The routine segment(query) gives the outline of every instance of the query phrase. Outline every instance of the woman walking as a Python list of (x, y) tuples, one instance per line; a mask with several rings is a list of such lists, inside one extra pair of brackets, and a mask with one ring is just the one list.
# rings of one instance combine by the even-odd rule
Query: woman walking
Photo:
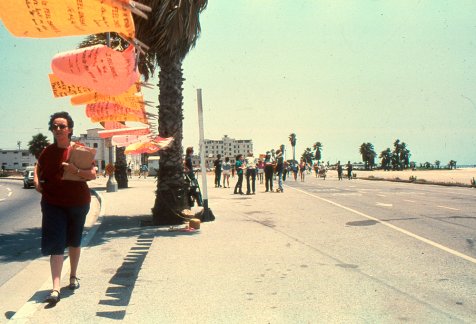
[[(35, 169), (34, 182), (36, 190), (42, 194), (41, 204), (42, 218), (42, 228), (41, 251), (43, 255), (49, 255), (53, 289), (45, 301), (55, 305), (60, 299), (60, 282), (65, 248), (68, 247), (70, 266), (70, 276), (69, 289), (73, 290), (79, 288), (77, 272), (80, 255), (80, 247), (85, 220), (90, 208), (91, 195), (86, 181), (97, 178), (93, 162), (90, 168), (81, 169), (72, 163), (68, 163), (69, 154), (71, 150), (71, 137), (73, 133), (74, 122), (67, 112), (59, 112), (50, 116), (49, 129), (54, 135), (54, 143), (46, 147), (41, 154)], [(63, 175), (70, 174), (78, 176), (82, 181), (63, 180)]]

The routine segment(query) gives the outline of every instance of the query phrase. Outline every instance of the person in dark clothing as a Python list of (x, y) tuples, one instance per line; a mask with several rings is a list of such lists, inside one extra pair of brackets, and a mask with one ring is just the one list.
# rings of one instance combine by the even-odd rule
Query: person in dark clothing
[(350, 181), (352, 178), (352, 169), (353, 169), (352, 165), (350, 161), (348, 161), (347, 168), (347, 176)]
[(338, 180), (342, 180), (342, 175), (343, 169), (341, 163), (340, 165), (340, 161), (338, 161), (337, 166)]
[(266, 151), (266, 156), (264, 161), (265, 167), (264, 165), (265, 180), (265, 184), (266, 192), (270, 192), (269, 191), (273, 192), (273, 182), (274, 164), (274, 160), (271, 155), (269, 151), (267, 153)]
[[(74, 146), (71, 140), (73, 132), (74, 123), (70, 115), (66, 112), (59, 112), (51, 115), (49, 123), (49, 130), (53, 133), (54, 143), (46, 147), (39, 156), (34, 173), (34, 184), (37, 191), (42, 194), (41, 203), (42, 220), (41, 239), (41, 254), (50, 256), (50, 267), (53, 285), (53, 289), (45, 301), (51, 304), (55, 304), (60, 300), (61, 276), (64, 258), (64, 249), (68, 248), (70, 266), (69, 289), (74, 290), (80, 288), (77, 273), (81, 250), (82, 235), (86, 218), (90, 208), (91, 194), (86, 181), (96, 179), (96, 172), (94, 162), (86, 168), (79, 168), (69, 160), (69, 155)], [(74, 175), (77, 180), (65, 180)]]
[(184, 164), (184, 170), (189, 177), (191, 179), (195, 179), (195, 178), (192, 161), (192, 157), (194, 152), (193, 147), (187, 147), (186, 152)]
[(236, 156), (236, 158), (235, 167), (238, 178), (238, 180), (235, 186), (234, 193), (235, 194), (244, 194), (242, 190), (243, 176), (243, 171), (244, 165), (243, 160), (243, 156), (244, 155), (240, 154)]
[(220, 153), (219, 155), (218, 153), (217, 158), (214, 162), (215, 172), (215, 187), (222, 187), (221, 182), (222, 162)]

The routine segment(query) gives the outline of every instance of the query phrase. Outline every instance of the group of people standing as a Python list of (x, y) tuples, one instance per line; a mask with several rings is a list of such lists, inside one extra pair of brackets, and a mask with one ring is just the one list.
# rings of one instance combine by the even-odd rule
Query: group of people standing
[[(275, 192), (283, 192), (283, 186), (282, 186), (284, 166), (284, 161), (281, 150), (277, 150), (274, 158), (268, 150), (264, 160), (255, 158), (252, 152), (249, 152), (245, 158), (242, 154), (238, 154), (233, 167), (228, 156), (223, 161), (221, 155), (217, 155), (217, 159), (214, 161), (215, 183), (216, 188), (222, 187), (222, 182), (224, 188), (230, 188), (229, 179), (231, 174), (235, 172), (238, 178), (234, 188), (234, 194), (245, 194), (243, 191), (243, 181), (246, 176), (246, 195), (252, 195), (256, 194), (256, 179), (257, 177), (262, 185), (264, 176), (266, 192), (273, 192), (273, 178), (275, 171), (278, 177), (278, 188)], [(221, 178), (223, 174), (223, 183)]]
[[(343, 167), (340, 162), (339, 160), (336, 167), (338, 175), (338, 180), (342, 180), (343, 178)], [(347, 167), (347, 177), (350, 181), (351, 180), (353, 176), (352, 175), (353, 167), (351, 162), (349, 161), (348, 160)]]

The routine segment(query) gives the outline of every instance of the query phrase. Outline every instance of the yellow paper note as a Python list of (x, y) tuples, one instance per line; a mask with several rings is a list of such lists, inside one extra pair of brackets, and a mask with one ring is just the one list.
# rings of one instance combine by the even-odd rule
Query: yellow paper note
[(56, 76), (53, 74), (49, 74), (49, 76), (50, 82), (54, 97), (62, 97), (74, 95), (84, 94), (93, 92), (93, 90), (85, 87), (69, 84), (66, 83), (62, 81)]
[(121, 0), (117, 1), (107, 0), (98, 1), (92, 0), (0, 0), (0, 16), (6, 28), (14, 35), (19, 37), (43, 38), (86, 35), (107, 32), (115, 32), (124, 34), (128, 37), (133, 38), (135, 34), (135, 29), (134, 24), (130, 10), (126, 9), (117, 2), (122, 2), (128, 5), (129, 0)]

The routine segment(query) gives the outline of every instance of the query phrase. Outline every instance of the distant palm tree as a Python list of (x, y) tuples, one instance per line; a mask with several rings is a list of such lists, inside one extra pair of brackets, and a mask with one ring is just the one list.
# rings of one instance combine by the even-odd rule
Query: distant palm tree
[(311, 148), (306, 148), (301, 157), (306, 163), (311, 164), (313, 156)]
[(439, 170), (441, 162), (442, 161), (437, 160), (436, 159), (434, 163), (436, 167), (437, 168), (438, 168)]
[(390, 170), (390, 166), (392, 161), (392, 153), (389, 147), (388, 149), (382, 151), (379, 156), (380, 160), (381, 158), (381, 163), (382, 167), (385, 171)]
[(297, 140), (296, 134), (295, 133), (291, 133), (289, 136), (289, 140), (293, 150), (293, 161), (297, 160), (295, 158), (295, 148)]
[(322, 142), (318, 142), (314, 143), (313, 147), (315, 151), (315, 159), (319, 162), (321, 160), (322, 156), (321, 154), (323, 146), (321, 143)]
[(29, 141), (28, 145), (28, 149), (31, 154), (35, 156), (36, 159), (38, 159), (40, 155), (44, 148), (48, 146), (50, 144), (46, 136), (45, 136), (41, 133), (38, 134), (33, 136), (31, 141)]
[(410, 166), (410, 162), (409, 160), (411, 155), (409, 149), (408, 151), (407, 144), (404, 142), (403, 141), (400, 145), (399, 157), (401, 168), (401, 169), (405, 169), (409, 167)]
[(375, 164), (375, 158), (377, 155), (375, 151), (374, 152), (374, 148), (373, 144), (369, 143), (362, 143), (359, 150), (362, 156), (362, 161), (364, 162), (366, 170), (371, 169), (372, 169)]
[(450, 169), (450, 170), (454, 168), (455, 170), (456, 168), (457, 162), (453, 160), (450, 160), (448, 164), (448, 165)]
[(160, 159), (155, 204), (152, 210), (154, 225), (169, 224), (179, 224), (184, 221), (178, 214), (189, 205), (186, 198), (187, 185), (183, 176), (183, 149), (182, 145), (183, 133), (183, 79), (182, 62), (186, 55), (195, 45), (200, 33), (199, 15), (207, 6), (208, 0), (149, 0), (144, 3), (152, 8), (148, 21), (135, 17), (136, 38), (149, 46), (148, 57), (141, 57), (154, 66), (159, 65), (159, 126), (159, 137), (173, 137), (174, 141), (169, 149), (159, 151)]

